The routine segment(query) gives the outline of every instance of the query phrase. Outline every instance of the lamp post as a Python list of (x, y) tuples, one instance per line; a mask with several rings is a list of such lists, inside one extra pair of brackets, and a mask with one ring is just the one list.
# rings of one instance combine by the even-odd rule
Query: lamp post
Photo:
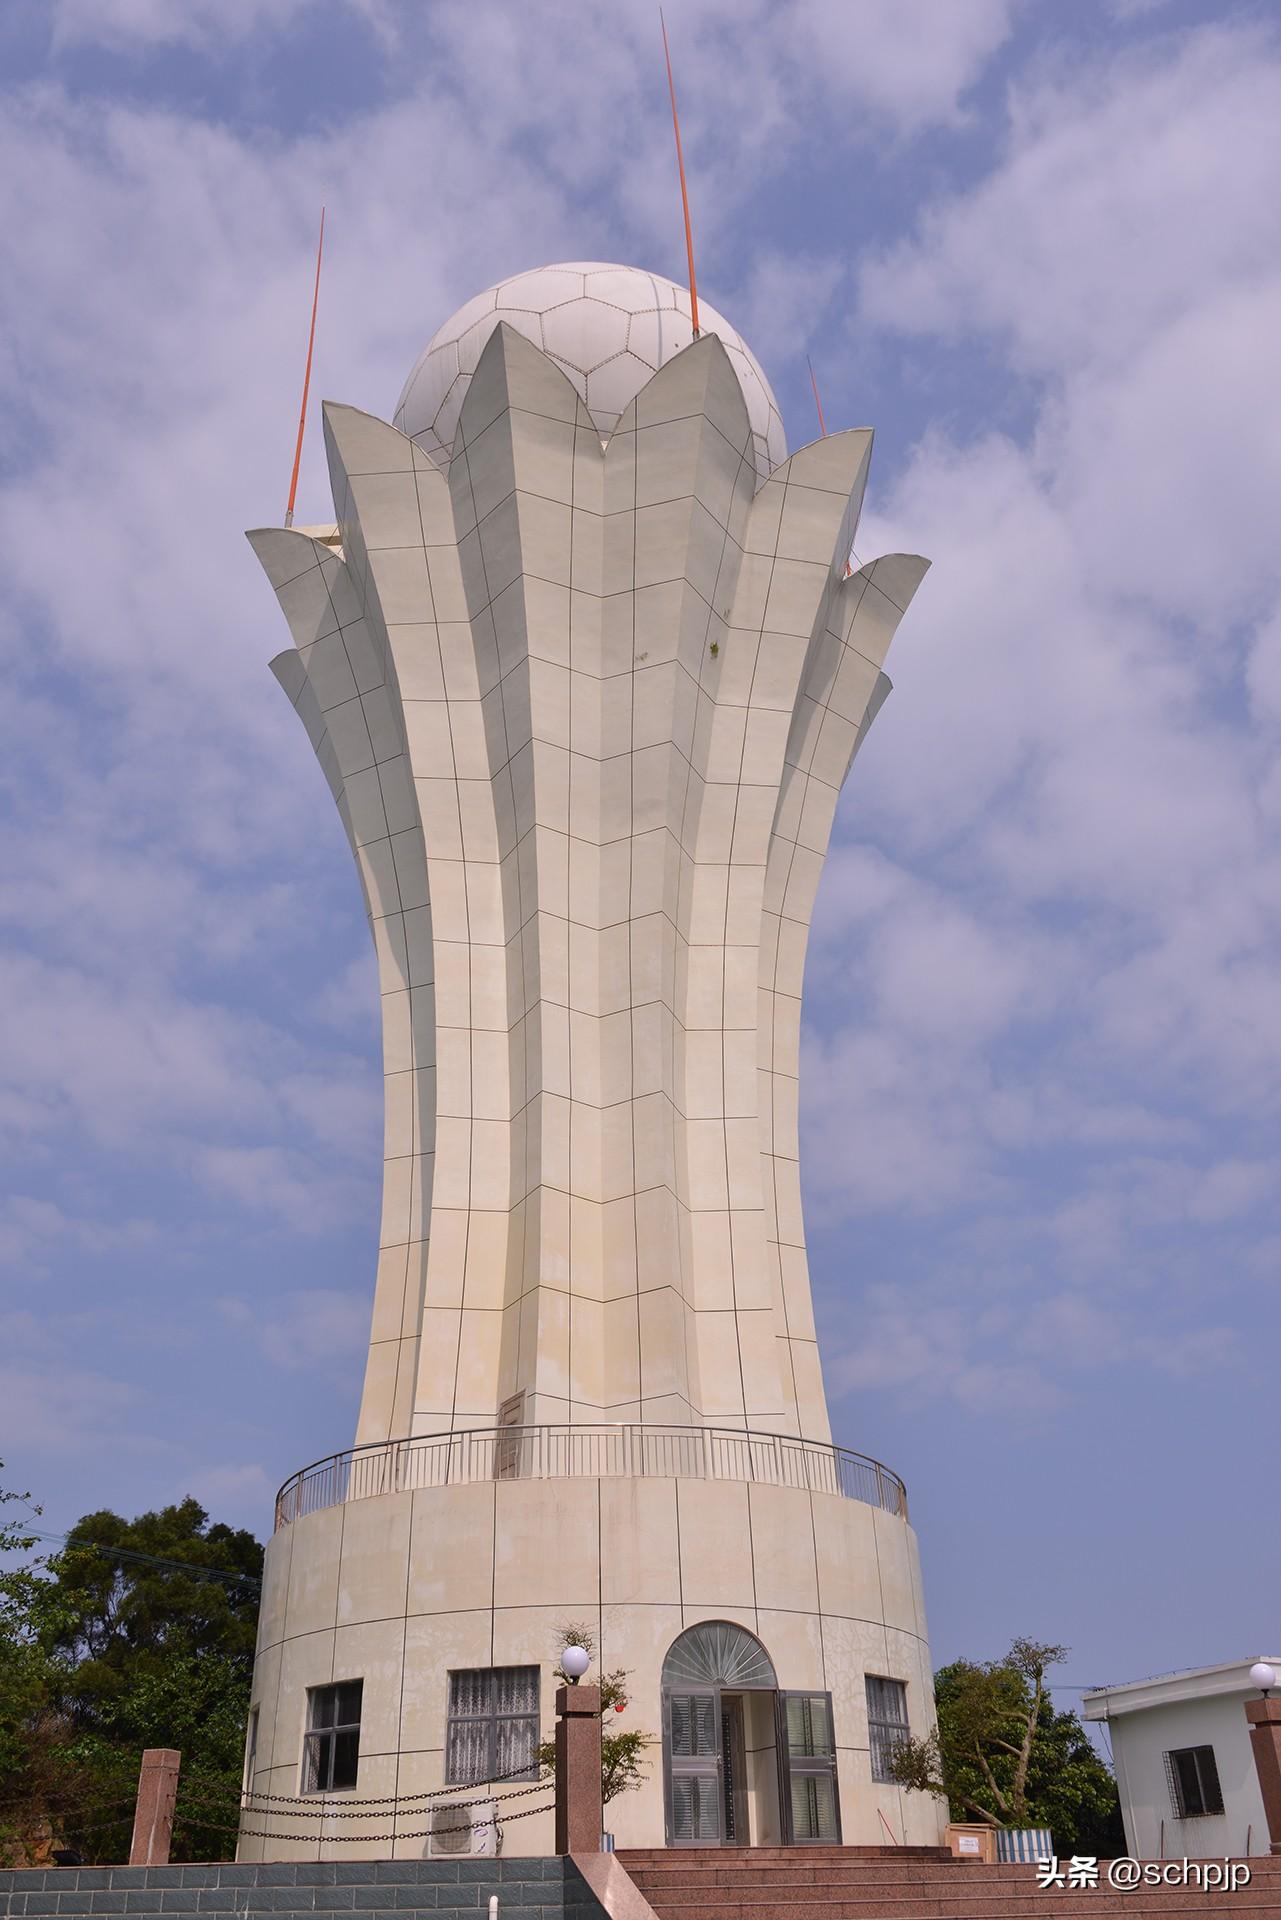
[(590, 1653), (582, 1645), (572, 1644), (562, 1651), (561, 1668), (570, 1685), (559, 1687), (556, 1694), (555, 1843), (556, 1853), (594, 1853), (600, 1850), (603, 1817), (602, 1770), (601, 1694), (598, 1686), (579, 1687), (579, 1681), (590, 1665)]
[(1269, 1833), (1270, 1849), (1273, 1855), (1281, 1855), (1281, 1700), (1270, 1697), (1279, 1680), (1276, 1669), (1271, 1663), (1260, 1661), (1253, 1664), (1249, 1672), (1250, 1685), (1259, 1689), (1262, 1697), (1245, 1701), (1245, 1714), (1250, 1727), (1250, 1739)]

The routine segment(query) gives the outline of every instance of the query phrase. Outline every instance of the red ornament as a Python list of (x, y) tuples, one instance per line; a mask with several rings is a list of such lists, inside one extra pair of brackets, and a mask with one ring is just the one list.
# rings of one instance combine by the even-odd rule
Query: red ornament
[(621, 1701), (615, 1703), (614, 1709), (616, 1713), (621, 1713), (625, 1710), (626, 1702)]

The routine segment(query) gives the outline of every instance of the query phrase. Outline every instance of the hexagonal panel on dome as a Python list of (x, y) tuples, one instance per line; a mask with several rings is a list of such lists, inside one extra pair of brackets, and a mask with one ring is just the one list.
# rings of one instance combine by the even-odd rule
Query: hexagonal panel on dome
[[(613, 430), (619, 415), (658, 369), (691, 343), (689, 291), (660, 275), (606, 262), (570, 262), (518, 274), (468, 301), (436, 332), (411, 372), (394, 413), (395, 424), (442, 465), (447, 464), (466, 387), (492, 330), (501, 318), (553, 357), (585, 395), (604, 434)], [(762, 478), (785, 454), (781, 423), (769, 385), (746, 344), (718, 311), (704, 302), (699, 304), (703, 331), (716, 334), (729, 351), (743, 390), (758, 450), (757, 466)]]
[(497, 305), (504, 309), (521, 309), (541, 314), (550, 308), (583, 295), (583, 279), (582, 274), (563, 267), (548, 267), (531, 271), (501, 283), (497, 290)]
[(669, 309), (674, 306), (674, 288), (659, 276), (624, 268), (606, 267), (586, 273), (585, 278), (585, 292), (588, 298), (614, 305), (631, 315), (665, 305)]
[(624, 410), (653, 376), (652, 371), (630, 353), (623, 352), (591, 371), (587, 378), (587, 405), (600, 427), (612, 430)]
[(652, 309), (632, 315), (628, 328), (627, 343), (628, 350), (655, 370), (692, 342), (692, 323), (689, 315), (674, 308)]
[(581, 296), (543, 314), (542, 325), (545, 350), (570, 365), (587, 372), (626, 349), (629, 316), (621, 310)]

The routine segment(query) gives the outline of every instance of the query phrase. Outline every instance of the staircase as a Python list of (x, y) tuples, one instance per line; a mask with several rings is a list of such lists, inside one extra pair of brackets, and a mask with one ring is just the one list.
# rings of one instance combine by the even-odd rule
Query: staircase
[(1201, 1886), (1144, 1886), (1127, 1892), (1106, 1886), (1075, 1890), (1039, 1888), (1034, 1866), (991, 1866), (955, 1859), (937, 1849), (809, 1847), (760, 1849), (619, 1850), (618, 1858), (661, 1920), (1074, 1920), (1113, 1914), (1139, 1920), (1182, 1920), (1195, 1914), (1209, 1920), (1265, 1915), (1281, 1920), (1281, 1857), (1251, 1858), (1249, 1885), (1210, 1891)]

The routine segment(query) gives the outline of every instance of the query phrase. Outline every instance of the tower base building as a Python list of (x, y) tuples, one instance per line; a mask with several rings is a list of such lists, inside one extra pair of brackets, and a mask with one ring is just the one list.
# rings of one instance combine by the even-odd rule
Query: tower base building
[(766, 377), (731, 327), (709, 309), (694, 340), (685, 292), (655, 275), (581, 262), (524, 275), (470, 302), (427, 346), (390, 425), (340, 405), (324, 409), (337, 525), (251, 534), (293, 634), (273, 668), (310, 735), (357, 860), (379, 963), (386, 1081), (385, 1179), (373, 1323), (356, 1446), (295, 1475), (281, 1491), (267, 1561), (249, 1740), (241, 1859), (406, 1856), (456, 1849), (551, 1852), (554, 1835), (538, 1768), (567, 1631), (587, 1630), (600, 1671), (624, 1670), (627, 1704), (613, 1728), (651, 1735), (643, 1784), (605, 1809), (618, 1845), (938, 1842), (942, 1808), (888, 1779), (895, 1744), (933, 1725), (932, 1684), (917, 1554), (901, 1482), (878, 1462), (832, 1445), (812, 1313), (800, 1202), (797, 1101), (801, 989), (809, 922), (841, 784), (888, 687), (881, 663), (927, 563), (898, 554), (849, 570), (872, 435), (836, 433), (788, 457)]

